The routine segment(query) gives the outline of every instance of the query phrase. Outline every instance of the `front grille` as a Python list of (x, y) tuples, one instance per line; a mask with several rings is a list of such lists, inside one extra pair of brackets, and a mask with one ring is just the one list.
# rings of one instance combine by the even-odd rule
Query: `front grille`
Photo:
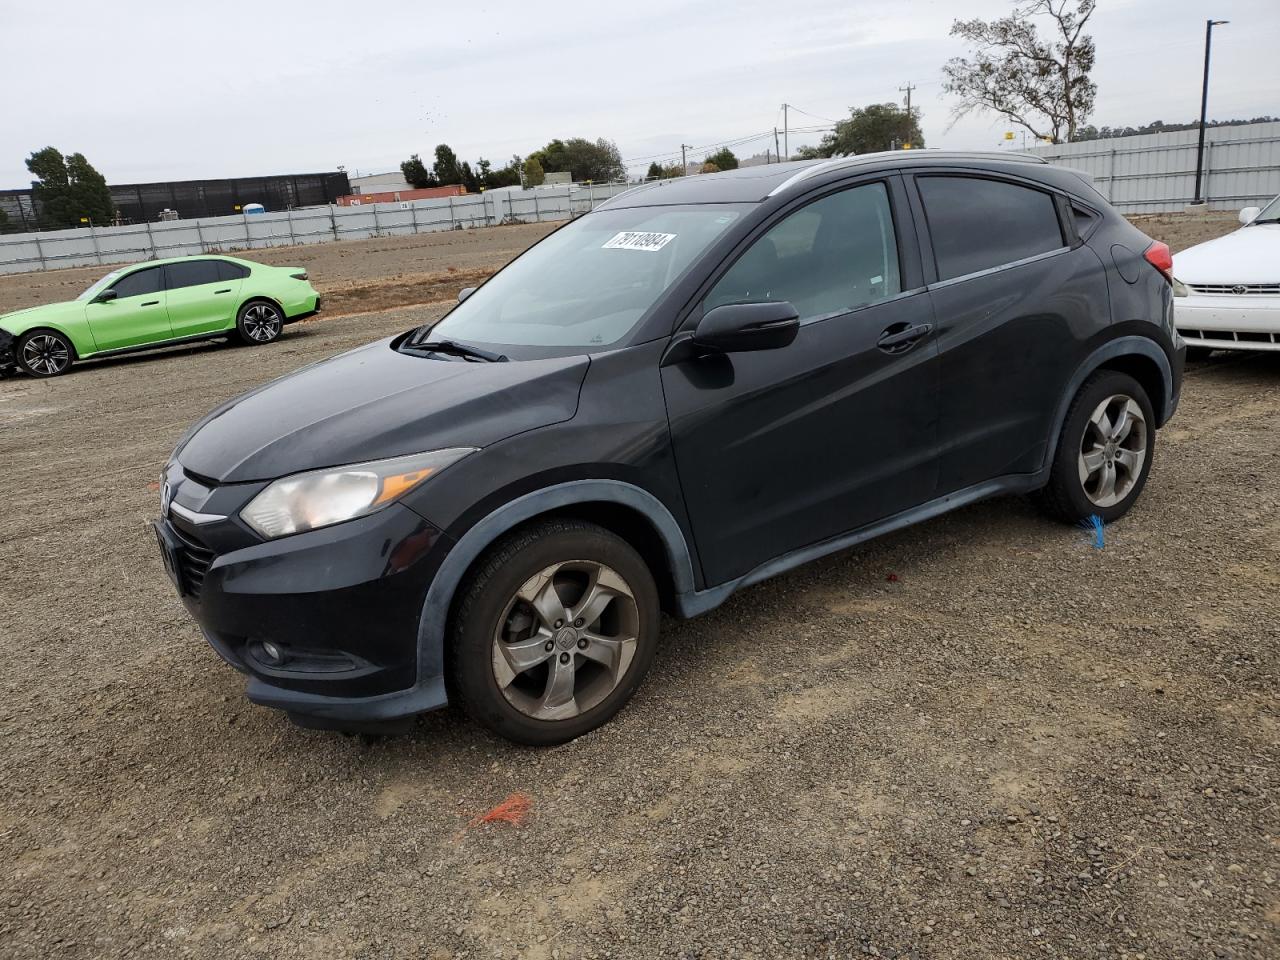
[(207, 572), (215, 556), (214, 552), (196, 540), (193, 536), (170, 525), (176, 535), (178, 542), (177, 555), (179, 570), (185, 591), (195, 598), (199, 598)]
[(1265, 283), (1263, 284), (1188, 284), (1189, 288), (1197, 293), (1221, 295), (1280, 295), (1280, 283)]

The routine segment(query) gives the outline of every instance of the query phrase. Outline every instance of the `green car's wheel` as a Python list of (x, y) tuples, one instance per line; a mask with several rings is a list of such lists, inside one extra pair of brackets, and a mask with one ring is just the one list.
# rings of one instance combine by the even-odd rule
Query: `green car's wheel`
[(284, 318), (279, 308), (270, 302), (262, 300), (254, 300), (245, 304), (241, 309), (237, 318), (237, 331), (242, 342), (248, 345), (257, 345), (271, 343), (280, 336), (283, 328)]
[(16, 352), (19, 366), (29, 375), (37, 377), (50, 377), (63, 374), (70, 368), (74, 354), (72, 345), (64, 335), (52, 330), (35, 330), (26, 333), (19, 338)]

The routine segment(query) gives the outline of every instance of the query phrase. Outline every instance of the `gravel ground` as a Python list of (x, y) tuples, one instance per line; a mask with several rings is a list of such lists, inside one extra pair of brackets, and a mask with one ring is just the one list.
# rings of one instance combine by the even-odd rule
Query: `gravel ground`
[[(493, 740), (451, 710), (424, 717), (409, 736), (371, 742), (300, 729), (243, 699), (241, 679), (206, 648), (165, 580), (146, 521), (157, 511), (157, 470), (188, 423), (220, 400), (312, 360), (439, 315), (439, 306), (299, 324), (269, 348), (207, 346), (94, 364), (56, 381), (0, 381), (0, 611), (0, 738), (0, 957), (11, 958), (163, 956), (448, 958), (845, 957), (1269, 958), (1280, 952), (1278, 655), (1280, 642), (1280, 356), (1219, 359), (1191, 368), (1178, 418), (1160, 434), (1154, 472), (1141, 502), (1096, 551), (1080, 531), (1047, 523), (1016, 498), (980, 504), (749, 589), (702, 619), (665, 623), (656, 666), (633, 703), (605, 728), (564, 747), (534, 751)], [(532, 802), (523, 826), (467, 824), (518, 791)]]
[[(93, 365), (59, 380), (0, 382), (0, 474), (4, 677), (0, 679), (0, 905), (0, 956), (628, 957), (683, 956), (1275, 957), (1279, 914), (1277, 731), (1280, 356), (1222, 360), (1190, 370), (1180, 415), (1160, 436), (1156, 466), (1139, 507), (1092, 550), (1082, 532), (1047, 523), (1016, 498), (978, 505), (756, 587), (699, 620), (667, 623), (655, 669), (631, 706), (606, 728), (556, 750), (519, 749), (491, 739), (451, 710), (425, 717), (411, 735), (373, 742), (302, 730), (243, 699), (240, 679), (207, 649), (167, 584), (146, 521), (156, 512), (155, 474), (184, 427), (213, 403), (292, 368), (439, 313), (402, 311), (299, 325), (272, 348), (203, 347)], [(532, 800), (524, 827), (466, 825), (517, 790)]]

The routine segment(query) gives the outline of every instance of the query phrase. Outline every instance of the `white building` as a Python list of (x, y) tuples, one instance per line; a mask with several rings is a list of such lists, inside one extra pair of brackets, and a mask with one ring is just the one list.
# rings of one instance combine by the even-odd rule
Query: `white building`
[(398, 171), (349, 178), (352, 194), (378, 193), (408, 191), (414, 189), (405, 179), (402, 173)]

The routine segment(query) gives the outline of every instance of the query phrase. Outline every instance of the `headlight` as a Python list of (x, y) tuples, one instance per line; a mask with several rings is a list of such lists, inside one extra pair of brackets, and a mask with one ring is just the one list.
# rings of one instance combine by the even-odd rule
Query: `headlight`
[(1189, 294), (1189, 290), (1187, 286), (1177, 279), (1173, 277), (1172, 284), (1174, 297), (1187, 297)]
[(241, 518), (264, 538), (271, 539), (327, 526), (368, 514), (392, 502), (450, 465), (476, 450), (472, 448), (454, 448), (395, 458), (301, 473), (274, 481), (257, 495), (240, 513)]

